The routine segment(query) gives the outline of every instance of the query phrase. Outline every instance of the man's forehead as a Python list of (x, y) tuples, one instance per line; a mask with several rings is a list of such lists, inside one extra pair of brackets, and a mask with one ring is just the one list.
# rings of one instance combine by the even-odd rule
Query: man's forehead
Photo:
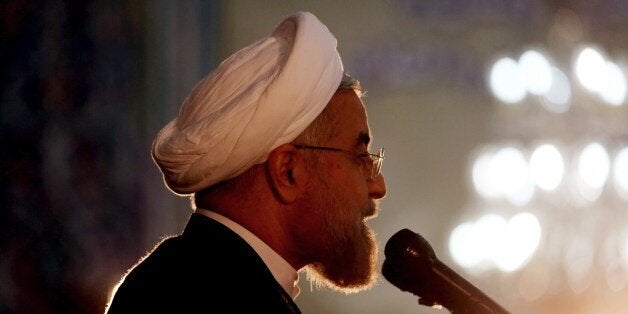
[(340, 90), (334, 95), (329, 105), (333, 107), (332, 111), (335, 115), (334, 126), (337, 130), (337, 134), (340, 140), (351, 147), (357, 149), (362, 149), (368, 146), (371, 141), (371, 137), (367, 120), (365, 108), (361, 99), (354, 90)]

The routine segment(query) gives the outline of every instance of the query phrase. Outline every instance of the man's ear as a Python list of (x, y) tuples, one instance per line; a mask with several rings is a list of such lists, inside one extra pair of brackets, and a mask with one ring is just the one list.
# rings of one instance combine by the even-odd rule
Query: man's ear
[(308, 174), (302, 156), (296, 148), (290, 144), (284, 144), (271, 151), (266, 162), (268, 166), (267, 170), (269, 182), (275, 196), (283, 203), (293, 203), (301, 194), (305, 192), (308, 179)]

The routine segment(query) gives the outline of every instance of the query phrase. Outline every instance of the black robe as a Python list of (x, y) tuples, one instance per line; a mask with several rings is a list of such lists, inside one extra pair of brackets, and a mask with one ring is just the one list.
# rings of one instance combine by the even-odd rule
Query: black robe
[(291, 298), (274, 278), (271, 272), (253, 249), (237, 234), (221, 224), (205, 216), (194, 213), (191, 217), (182, 235), (166, 239), (155, 248), (152, 252), (129, 272), (113, 297), (108, 314), (128, 313), (301, 313)]

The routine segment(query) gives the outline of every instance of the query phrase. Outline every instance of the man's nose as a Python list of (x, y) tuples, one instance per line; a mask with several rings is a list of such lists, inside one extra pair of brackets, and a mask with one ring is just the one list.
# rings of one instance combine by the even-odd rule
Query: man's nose
[(368, 180), (369, 188), (369, 197), (372, 199), (380, 199), (384, 197), (386, 193), (386, 187), (385, 180), (383, 174), (380, 173), (379, 175), (372, 180)]

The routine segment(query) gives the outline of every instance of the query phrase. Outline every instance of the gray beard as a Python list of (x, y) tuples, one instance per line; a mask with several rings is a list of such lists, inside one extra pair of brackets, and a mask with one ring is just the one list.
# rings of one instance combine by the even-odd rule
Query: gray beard
[[(377, 279), (376, 267), (378, 254), (378, 250), (374, 233), (365, 223), (364, 219), (358, 220), (354, 218), (347, 220), (342, 210), (361, 207), (348, 201), (336, 193), (325, 191), (324, 199), (318, 204), (322, 204), (320, 210), (325, 212), (325, 218), (324, 223), (321, 227), (327, 240), (319, 255), (318, 261), (306, 266), (307, 278), (318, 287), (323, 286), (346, 293), (353, 293), (367, 289), (373, 286)], [(376, 204), (370, 200), (367, 204), (361, 206), (363, 215), (370, 216), (376, 212)]]

